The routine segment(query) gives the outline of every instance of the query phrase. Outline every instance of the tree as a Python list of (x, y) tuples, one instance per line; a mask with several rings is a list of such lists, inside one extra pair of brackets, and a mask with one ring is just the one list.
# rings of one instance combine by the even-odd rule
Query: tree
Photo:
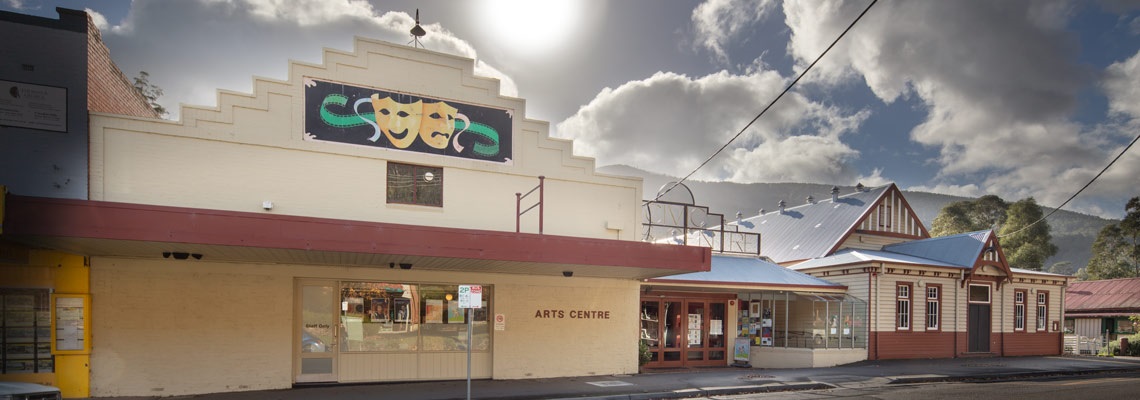
[(1039, 271), (1043, 268), (1045, 260), (1057, 253), (1058, 249), (1051, 241), (1052, 239), (1048, 222), (1043, 219), (1044, 213), (1032, 196), (1009, 205), (1006, 215), (1005, 222), (1001, 228), (999, 235), (1006, 259), (1011, 267), (1021, 268)]
[(944, 207), (932, 223), (931, 235), (937, 237), (990, 229), (997, 229), (1006, 221), (1006, 215), (1009, 204), (996, 195), (987, 195), (971, 201), (964, 201), (951, 203)]
[(1087, 268), (1089, 279), (1094, 280), (1113, 279), (1133, 276), (1133, 268), (1127, 255), (1129, 251), (1127, 242), (1119, 224), (1111, 224), (1102, 228), (1093, 244), (1092, 249), (1093, 256), (1089, 261)]
[(1108, 225), (1101, 230), (1093, 244), (1092, 249), (1093, 256), (1090, 260), (1087, 268), (1090, 279), (1094, 280), (1133, 277), (1140, 277), (1140, 197), (1133, 197), (1126, 204), (1126, 215), (1120, 223)]
[(138, 93), (143, 96), (154, 111), (161, 117), (165, 117), (167, 113), (166, 109), (156, 101), (165, 93), (160, 87), (149, 82), (149, 74), (145, 71), (140, 71), (138, 76), (134, 78), (134, 83), (133, 85)]

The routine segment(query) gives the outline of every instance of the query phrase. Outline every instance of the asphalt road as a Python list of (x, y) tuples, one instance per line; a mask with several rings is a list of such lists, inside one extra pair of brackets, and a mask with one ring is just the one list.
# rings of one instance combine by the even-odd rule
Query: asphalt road
[(774, 399), (781, 400), (862, 399), (895, 400), (914, 399), (935, 400), (990, 399), (1079, 400), (1096, 399), (1131, 399), (1140, 398), (1140, 372), (1108, 373), (1027, 380), (964, 383), (938, 383), (850, 387), (798, 392), (753, 394), (709, 397), (705, 399), (730, 400)]

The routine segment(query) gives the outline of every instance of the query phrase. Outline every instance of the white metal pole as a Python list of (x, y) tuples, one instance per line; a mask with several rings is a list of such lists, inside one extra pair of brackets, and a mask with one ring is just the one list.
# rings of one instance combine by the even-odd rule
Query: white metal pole
[(468, 308), (468, 312), (467, 347), (467, 394), (466, 399), (471, 400), (471, 350), (472, 338), (473, 312), (473, 308)]

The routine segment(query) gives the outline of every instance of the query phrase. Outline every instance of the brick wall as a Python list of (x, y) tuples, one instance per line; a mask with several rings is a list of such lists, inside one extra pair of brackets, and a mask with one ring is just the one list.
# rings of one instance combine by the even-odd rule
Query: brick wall
[(141, 117), (154, 118), (160, 117), (150, 106), (144, 97), (136, 91), (131, 82), (119, 69), (112, 60), (109, 54), (109, 50), (102, 42), (100, 33), (88, 15), (88, 110), (95, 112), (104, 112)]

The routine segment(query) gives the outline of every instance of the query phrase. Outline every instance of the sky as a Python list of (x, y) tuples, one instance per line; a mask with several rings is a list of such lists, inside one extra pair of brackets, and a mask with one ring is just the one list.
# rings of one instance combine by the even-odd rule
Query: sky
[[(574, 140), (574, 154), (595, 158), (598, 166), (622, 164), (662, 174), (708, 181), (817, 183), (841, 185), (895, 183), (903, 189), (967, 196), (995, 194), (1010, 202), (1032, 196), (1039, 204), (1057, 207), (1092, 179), (1140, 133), (1140, 0), (1066, 1), (1032, 0), (880, 1), (771, 110), (743, 129), (872, 2), (868, 0), (624, 0), (462, 1), (440, 0), (133, 0), (0, 0), (0, 9), (58, 19), (55, 6), (91, 11), (115, 62), (129, 78), (144, 70), (164, 92), (160, 101), (177, 120), (180, 104), (215, 107), (218, 89), (250, 93), (254, 76), (285, 80), (290, 60), (321, 64), (323, 48), (351, 51), (355, 35), (408, 45), (417, 8), (427, 35), (421, 39), (425, 49), (472, 58), (476, 74), (500, 79), (502, 95), (524, 98), (526, 118), (550, 122), (550, 136)], [(1140, 146), (1135, 146), (1064, 209), (1111, 218), (1122, 218), (1127, 199), (1140, 195)], [(742, 130), (742, 134), (702, 168), (696, 168)]]

